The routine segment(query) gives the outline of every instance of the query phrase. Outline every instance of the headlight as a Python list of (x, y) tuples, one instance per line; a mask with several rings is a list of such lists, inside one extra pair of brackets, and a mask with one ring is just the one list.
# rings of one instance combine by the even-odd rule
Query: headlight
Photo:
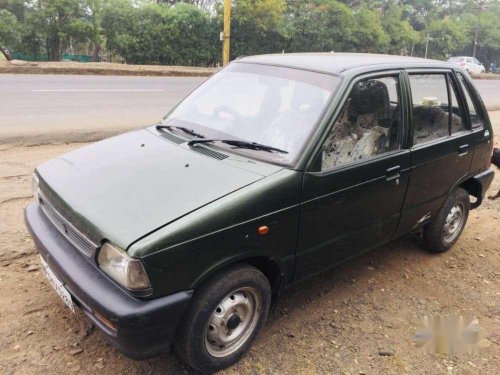
[(39, 178), (35, 171), (32, 177), (32, 190), (33, 196), (36, 201), (38, 201), (39, 197), (38, 198), (39, 192)]
[(98, 256), (98, 261), (99, 267), (118, 283), (130, 290), (143, 290), (151, 288), (149, 280), (142, 263), (140, 260), (130, 257), (126, 252), (115, 245), (108, 242), (101, 247)]

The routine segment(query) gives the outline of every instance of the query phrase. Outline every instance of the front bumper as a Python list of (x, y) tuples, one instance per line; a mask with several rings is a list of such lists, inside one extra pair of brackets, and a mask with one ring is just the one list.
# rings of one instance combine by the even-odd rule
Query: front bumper
[[(46, 217), (37, 203), (31, 203), (25, 210), (25, 222), (35, 242), (38, 251), (70, 293), (74, 302), (104, 333), (107, 338), (117, 349), (130, 358), (143, 359), (165, 352), (169, 350), (177, 327), (191, 299), (192, 291), (186, 291), (151, 300), (140, 300), (130, 295), (119, 287), (98, 269), (96, 265), (90, 262), (65, 238), (58, 232)], [(97, 315), (103, 316), (112, 323), (115, 329), (110, 328), (99, 319)]]

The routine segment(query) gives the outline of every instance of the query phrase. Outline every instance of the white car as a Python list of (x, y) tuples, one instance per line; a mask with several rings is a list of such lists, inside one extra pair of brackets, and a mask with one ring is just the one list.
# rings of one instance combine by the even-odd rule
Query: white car
[(468, 71), (470, 75), (471, 74), (476, 74), (485, 73), (485, 70), (486, 71), (484, 66), (480, 61), (473, 57), (463, 56), (460, 56), (456, 57), (450, 57), (447, 62), (451, 62), (457, 64)]

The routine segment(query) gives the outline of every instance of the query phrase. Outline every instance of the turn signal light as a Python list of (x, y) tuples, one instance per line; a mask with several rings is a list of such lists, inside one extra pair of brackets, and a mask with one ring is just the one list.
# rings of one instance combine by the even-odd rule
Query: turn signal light
[(93, 311), (95, 317), (102, 323), (107, 327), (113, 331), (116, 331), (117, 330), (115, 324), (112, 322), (107, 318), (98, 312), (97, 311)]
[(268, 233), (269, 231), (269, 230), (268, 226), (262, 226), (258, 228), (258, 234), (260, 235), (264, 235)]

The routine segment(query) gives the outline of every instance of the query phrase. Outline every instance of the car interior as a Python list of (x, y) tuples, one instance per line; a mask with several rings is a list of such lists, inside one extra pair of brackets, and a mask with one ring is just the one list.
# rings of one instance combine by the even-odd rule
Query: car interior
[(399, 91), (397, 78), (392, 77), (377, 79), (370, 79), (357, 83), (352, 90), (323, 147), (322, 162), (322, 170), (328, 170), (334, 167), (364, 159), (399, 148), (399, 100), (398, 95)]

